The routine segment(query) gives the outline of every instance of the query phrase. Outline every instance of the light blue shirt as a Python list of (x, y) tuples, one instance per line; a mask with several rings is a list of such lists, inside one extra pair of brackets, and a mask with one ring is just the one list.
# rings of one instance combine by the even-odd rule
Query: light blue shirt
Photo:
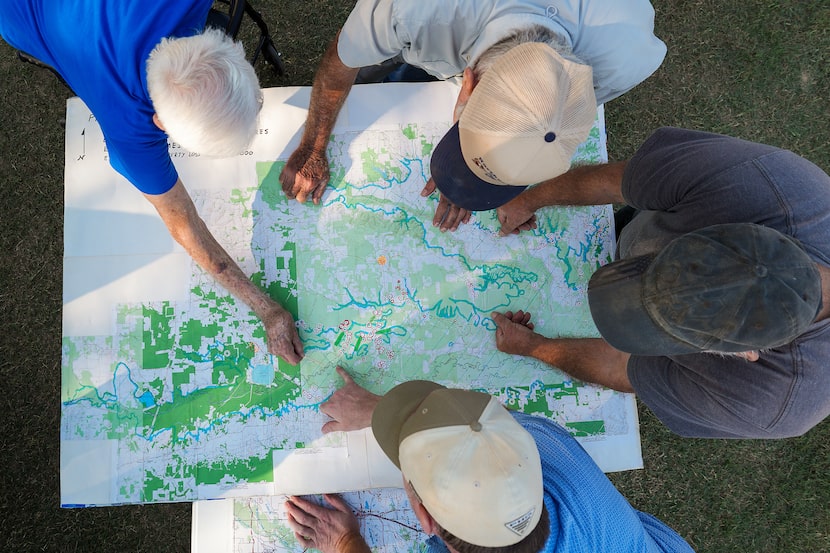
[[(578, 442), (564, 429), (548, 419), (513, 412), (513, 417), (534, 437), (541, 456), (544, 487), (544, 499), (550, 522), (550, 536), (541, 552), (548, 553), (598, 552), (605, 553), (693, 553), (692, 549), (676, 532), (653, 516), (635, 510), (613, 485)], [(427, 540), (427, 552), (432, 553), (444, 553), (448, 551), (443, 542), (435, 536)]]
[(666, 45), (654, 35), (654, 9), (647, 0), (498, 0), (485, 2), (480, 0), (359, 0), (339, 33), (338, 53), (342, 62), (349, 67), (362, 67), (376, 64), (400, 55), (406, 62), (444, 80), (458, 76), (488, 48), (515, 30), (534, 25), (546, 27), (562, 38), (578, 57), (592, 67), (597, 104), (601, 104), (620, 96), (650, 76), (661, 64), (666, 52)]

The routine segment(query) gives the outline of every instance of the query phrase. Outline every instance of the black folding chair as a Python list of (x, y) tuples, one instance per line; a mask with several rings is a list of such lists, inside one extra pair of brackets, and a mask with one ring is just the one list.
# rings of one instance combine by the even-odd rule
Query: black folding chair
[(222, 29), (232, 38), (236, 39), (241, 27), (245, 14), (258, 26), (260, 35), (255, 49), (251, 59), (251, 65), (255, 64), (261, 53), (266, 62), (272, 66), (277, 75), (281, 76), (285, 74), (285, 69), (280, 55), (272, 39), (268, 28), (260, 13), (253, 8), (246, 0), (217, 0), (217, 3), (227, 5), (227, 11), (220, 11), (215, 8), (211, 9), (208, 16), (207, 25)]

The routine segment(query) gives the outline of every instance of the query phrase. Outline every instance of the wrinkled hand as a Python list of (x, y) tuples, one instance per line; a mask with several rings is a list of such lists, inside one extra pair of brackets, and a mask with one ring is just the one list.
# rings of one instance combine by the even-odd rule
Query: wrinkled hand
[(288, 516), (287, 522), (301, 546), (306, 549), (313, 548), (325, 553), (355, 553), (361, 551), (369, 551), (368, 547), (361, 536), (357, 519), (349, 506), (337, 495), (327, 494), (323, 496), (332, 508), (322, 506), (298, 497), (291, 497), (286, 501), (285, 505)]
[(329, 180), (329, 165), (325, 152), (318, 152), (309, 147), (300, 147), (290, 156), (279, 177), (284, 192), (288, 198), (294, 198), (303, 204), (310, 195), (315, 204), (319, 204)]
[(534, 325), (530, 320), (532, 314), (520, 310), (515, 313), (508, 311), (503, 314), (496, 312), (490, 314), (497, 327), (496, 332), (496, 344), (498, 350), (509, 354), (529, 356), (540, 339), (544, 339), (541, 335), (533, 331)]
[(335, 431), (348, 431), (362, 429), (370, 426), (374, 409), (381, 397), (368, 391), (355, 383), (349, 374), (341, 367), (337, 365), (336, 370), (344, 381), (344, 386), (334, 392), (330, 398), (320, 405), (320, 411), (333, 419), (323, 425), (322, 430), (324, 434)]
[(282, 358), (294, 366), (301, 361), (304, 355), (304, 350), (292, 315), (284, 309), (278, 306), (262, 319), (266, 333), (267, 345), (269, 352)]
[(537, 228), (536, 216), (534, 211), (527, 206), (527, 202), (522, 197), (521, 193), (517, 197), (497, 209), (497, 215), (498, 219), (501, 224), (500, 235), (505, 236), (512, 234), (519, 234), (520, 231), (525, 231)]
[[(472, 212), (468, 210), (458, 207), (448, 200), (443, 194), (439, 194), (439, 203), (433, 219), (433, 226), (439, 226), (442, 232), (448, 230), (453, 231), (457, 229), (460, 224), (469, 222)], [(431, 177), (421, 192), (421, 197), (426, 197), (432, 194), (436, 189), (436, 184)]]

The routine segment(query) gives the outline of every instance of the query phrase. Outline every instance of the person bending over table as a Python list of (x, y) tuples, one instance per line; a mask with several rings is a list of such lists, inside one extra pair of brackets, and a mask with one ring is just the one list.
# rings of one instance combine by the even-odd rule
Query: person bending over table
[[(448, 388), (428, 381), (411, 381), (398, 385), (381, 397), (358, 386), (344, 369), (336, 367), (346, 384), (321, 405), (321, 411), (333, 418), (323, 426), (323, 432), (358, 430), (369, 426), (385, 454), (401, 469), (404, 489), (423, 530), (432, 536), (427, 542), (429, 552), (508, 553), (599, 551), (606, 553), (691, 552), (691, 548), (675, 531), (650, 515), (635, 510), (616, 489), (576, 440), (564, 429), (548, 419), (509, 411), (487, 393)], [(286, 503), (288, 522), (301, 546), (329, 553), (369, 552), (351, 508), (337, 495), (326, 495), (330, 508), (293, 496)]]
[(658, 129), (628, 162), (576, 168), (544, 186), (534, 187), (498, 209), (504, 232), (520, 228), (542, 206), (626, 203), (638, 211), (619, 234), (617, 260), (598, 269), (589, 282), (588, 297), (592, 317), (602, 337), (594, 339), (546, 338), (533, 331), (529, 312), (494, 313), (497, 348), (509, 353), (535, 357), (580, 379), (635, 394), (673, 431), (682, 436), (720, 438), (784, 438), (803, 434), (830, 415), (830, 375), (825, 367), (830, 355), (830, 177), (815, 165), (789, 151), (721, 135), (674, 128)]
[[(497, 0), (486, 2), (471, 0), (359, 0), (325, 53), (314, 80), (307, 120), (300, 144), (285, 165), (279, 179), (288, 198), (319, 203), (330, 177), (326, 150), (337, 116), (360, 70), (390, 61), (407, 63), (441, 80), (464, 78), (452, 119), (458, 123), (444, 136), (433, 157), (432, 176), (421, 193), (425, 197), (438, 188), (441, 197), (432, 223), (444, 230), (454, 230), (469, 219), (471, 211), (497, 207), (487, 195), (467, 197), (452, 182), (472, 172), (497, 199), (510, 192), (514, 197), (521, 189), (500, 184), (526, 185), (552, 178), (567, 170), (577, 145), (586, 139), (596, 116), (596, 106), (616, 98), (646, 79), (659, 67), (666, 53), (665, 44), (653, 35), (654, 10), (648, 0)], [(433, 159), (439, 154), (446, 161), (438, 166)]]
[(0, 0), (0, 34), (10, 45), (52, 67), (91, 110), (102, 129), (111, 166), (133, 184), (155, 208), (174, 239), (222, 286), (249, 306), (264, 323), (268, 350), (295, 365), (303, 358), (303, 348), (291, 314), (251, 282), (207, 228), (196, 209), (168, 154), (168, 136), (187, 150), (209, 156), (225, 157), (240, 154), (256, 134), (262, 98), (256, 73), (246, 60), (242, 46), (217, 29), (204, 28), (213, 0), (190, 0), (163, 2), (85, 0), (50, 2), (39, 0)]

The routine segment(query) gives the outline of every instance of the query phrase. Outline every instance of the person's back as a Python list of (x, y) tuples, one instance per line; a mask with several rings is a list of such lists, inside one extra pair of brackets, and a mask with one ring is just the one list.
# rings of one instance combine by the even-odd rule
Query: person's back
[(178, 176), (168, 155), (167, 135), (153, 123), (154, 109), (147, 90), (145, 64), (153, 48), (165, 37), (192, 36), (203, 29), (212, 2), (208, 0), (189, 0), (185, 2), (159, 2), (84, 0), (43, 3), (37, 0), (0, 0), (0, 35), (12, 46), (53, 67), (94, 114), (103, 131), (113, 166), (144, 193), (162, 193), (174, 185)]
[(544, 551), (556, 552), (593, 551), (628, 553), (641, 552), (685, 552), (692, 551), (688, 544), (672, 529), (652, 516), (635, 510), (613, 485), (580, 444), (562, 427), (547, 419), (513, 412), (514, 418), (533, 436), (540, 453), (545, 492), (545, 502), (551, 521), (551, 533)]
[(255, 136), (263, 100), (256, 73), (246, 59), (242, 45), (217, 28), (204, 28), (213, 0), (186, 0), (163, 2), (89, 0), (45, 2), (41, 0), (0, 0), (0, 34), (10, 45), (53, 67), (93, 112), (103, 132), (111, 166), (142, 192), (158, 213), (173, 238), (218, 283), (255, 312), (264, 325), (268, 350), (294, 364), (301, 360), (304, 351), (292, 315), (254, 284), (212, 235), (201, 219), (171, 160), (168, 148), (168, 136), (187, 150), (208, 156), (229, 157), (243, 150)]

